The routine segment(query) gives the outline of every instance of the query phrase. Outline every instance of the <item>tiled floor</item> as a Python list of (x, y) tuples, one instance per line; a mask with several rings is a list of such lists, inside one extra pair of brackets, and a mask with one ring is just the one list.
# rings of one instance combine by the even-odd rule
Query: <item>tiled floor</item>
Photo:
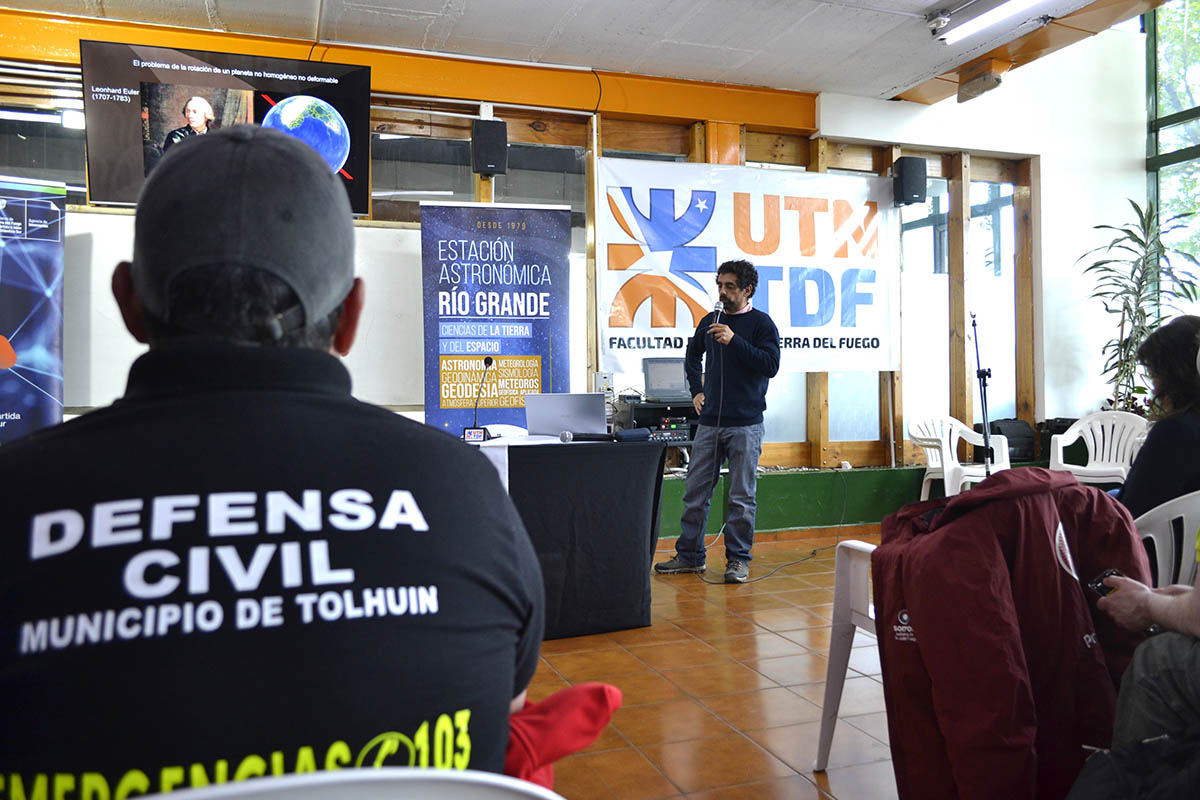
[[(813, 773), (828, 648), (833, 579), (833, 549), (823, 549), (813, 558), (781, 569), (766, 579), (740, 586), (704, 583), (697, 574), (652, 577), (653, 625), (647, 628), (545, 642), (529, 696), (535, 701), (570, 683), (598, 680), (620, 687), (625, 702), (591, 748), (557, 762), (555, 790), (571, 800), (648, 800), (658, 798), (848, 800), (888, 800), (897, 796), (891, 765), (878, 655), (873, 637), (857, 632), (827, 772)], [(756, 543), (750, 579), (807, 556), (833, 539)], [(709, 581), (720, 581), (724, 570), (720, 545), (710, 552)], [(854, 536), (877, 544), (878, 536)]]

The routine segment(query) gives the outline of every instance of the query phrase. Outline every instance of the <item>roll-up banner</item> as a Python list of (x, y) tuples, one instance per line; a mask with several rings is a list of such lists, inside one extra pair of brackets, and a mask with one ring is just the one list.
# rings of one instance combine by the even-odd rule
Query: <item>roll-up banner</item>
[(898, 229), (891, 179), (744, 167), (603, 158), (599, 160), (597, 221), (597, 303), (603, 369), (638, 374), (644, 357), (681, 356), (700, 319), (714, 308), (717, 265), (729, 260), (746, 259), (756, 266), (760, 281), (751, 303), (771, 316), (781, 334), (781, 369), (791, 371), (883, 371), (897, 369), (900, 355)]
[(62, 421), (62, 334), (63, 224), (66, 196), (65, 183), (0, 176), (0, 444)]
[(421, 204), (425, 363), (425, 422), (456, 436), (474, 423), (477, 400), (479, 426), (500, 423), (525, 427), (524, 398), (527, 393), (569, 392), (569, 295), (570, 207), (487, 204)]

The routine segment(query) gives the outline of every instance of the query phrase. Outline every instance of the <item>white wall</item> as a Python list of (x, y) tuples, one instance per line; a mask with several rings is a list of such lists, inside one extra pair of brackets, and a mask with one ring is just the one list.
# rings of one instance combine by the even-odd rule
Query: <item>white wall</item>
[(818, 99), (818, 134), (824, 137), (1034, 157), (1034, 256), (1037, 418), (1079, 416), (1098, 407), (1107, 393), (1102, 376), (1101, 346), (1112, 334), (1113, 325), (1097, 301), (1089, 300), (1090, 286), (1075, 261), (1086, 251), (1108, 240), (1093, 225), (1122, 223), (1128, 218), (1128, 197), (1143, 203), (1146, 195), (1145, 150), (1146, 125), (1144, 36), (1112, 29), (1005, 74), (1001, 88), (961, 105), (953, 97), (933, 106), (824, 94)]
[[(64, 252), (64, 398), (67, 408), (104, 406), (124, 394), (129, 367), (146, 349), (126, 331), (109, 285), (114, 265), (133, 256), (133, 215), (73, 211), (67, 213)], [(420, 407), (424, 402), (424, 364), (420, 230), (414, 227), (357, 225), (356, 229), (355, 272), (366, 284), (366, 302), (355, 345), (344, 361), (351, 375), (354, 395), (365, 401), (387, 406)], [(582, 324), (571, 327), (571, 391), (586, 391), (586, 333)], [(571, 254), (570, 314), (573, 320), (585, 320), (585, 265), (582, 256)], [(574, 232), (573, 251), (583, 248), (582, 230)], [(423, 421), (422, 411), (408, 410), (405, 414)]]
[[(69, 211), (67, 215), (64, 254), (64, 400), (67, 407), (94, 407), (106, 405), (123, 394), (129, 366), (145, 349), (125, 329), (109, 285), (115, 264), (132, 256), (133, 216)], [(421, 303), (420, 230), (386, 227), (356, 227), (356, 272), (366, 283), (367, 298), (354, 349), (344, 361), (351, 374), (355, 396), (381, 405), (406, 406), (423, 404), (423, 345)]]

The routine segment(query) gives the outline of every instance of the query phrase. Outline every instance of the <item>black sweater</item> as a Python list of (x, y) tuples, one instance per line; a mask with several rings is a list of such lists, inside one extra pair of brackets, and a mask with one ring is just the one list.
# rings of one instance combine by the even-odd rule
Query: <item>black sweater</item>
[(719, 322), (730, 327), (735, 335), (728, 345), (722, 345), (706, 333), (715, 313), (708, 313), (700, 322), (687, 348), (685, 369), (692, 396), (704, 392), (705, 402), (699, 420), (703, 425), (730, 427), (751, 425), (762, 422), (768, 381), (778, 373), (780, 349), (778, 329), (768, 315), (755, 309), (741, 314), (720, 314)]
[(1200, 462), (1195, 457), (1200, 448), (1200, 411), (1187, 409), (1166, 417), (1153, 424), (1128, 473), (1118, 497), (1135, 518), (1165, 502), (1200, 489)]

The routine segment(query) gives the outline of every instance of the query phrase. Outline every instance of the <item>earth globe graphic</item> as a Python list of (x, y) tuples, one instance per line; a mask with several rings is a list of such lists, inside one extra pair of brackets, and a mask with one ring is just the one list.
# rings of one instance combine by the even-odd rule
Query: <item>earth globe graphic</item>
[(347, 124), (339, 112), (330, 104), (322, 99), (305, 95), (295, 95), (282, 100), (271, 108), (262, 120), (262, 127), (274, 129), (295, 137), (313, 147), (336, 172), (342, 168), (348, 157), (350, 149), (350, 139)]

